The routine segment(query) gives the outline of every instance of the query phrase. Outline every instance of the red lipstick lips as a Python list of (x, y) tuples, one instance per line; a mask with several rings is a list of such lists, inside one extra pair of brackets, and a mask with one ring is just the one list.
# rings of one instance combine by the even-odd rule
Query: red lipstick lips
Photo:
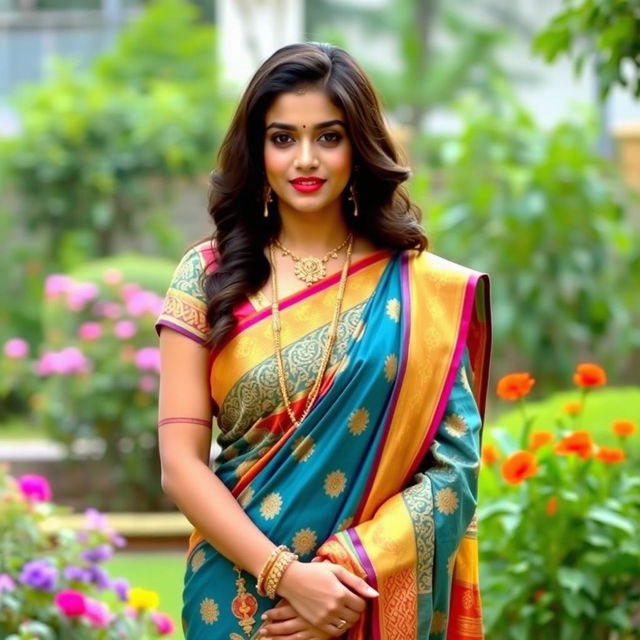
[(304, 193), (310, 193), (316, 191), (322, 187), (326, 180), (318, 177), (312, 176), (307, 177), (302, 177), (296, 178), (290, 181), (291, 185), (298, 191)]

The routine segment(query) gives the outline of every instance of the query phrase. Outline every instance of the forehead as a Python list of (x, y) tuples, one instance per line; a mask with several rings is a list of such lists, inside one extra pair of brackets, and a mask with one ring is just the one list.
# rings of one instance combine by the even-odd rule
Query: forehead
[(265, 118), (267, 126), (272, 122), (286, 123), (301, 127), (305, 125), (308, 127), (318, 123), (336, 119), (345, 120), (344, 112), (332, 102), (327, 93), (321, 90), (310, 90), (303, 92), (287, 92), (278, 95), (266, 113)]

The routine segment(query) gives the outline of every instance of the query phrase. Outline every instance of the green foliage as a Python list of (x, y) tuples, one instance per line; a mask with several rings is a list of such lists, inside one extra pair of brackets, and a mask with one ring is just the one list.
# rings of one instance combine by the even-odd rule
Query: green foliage
[(218, 70), (215, 61), (216, 36), (211, 26), (199, 23), (199, 11), (193, 4), (184, 0), (155, 0), (140, 17), (129, 24), (118, 40), (113, 50), (100, 57), (95, 64), (97, 75), (106, 82), (147, 90), (158, 81), (176, 83), (186, 88), (190, 87), (195, 91), (206, 91), (213, 100), (218, 86)]
[(482, 474), (484, 484), (495, 483), (499, 497), (482, 501), (479, 511), (483, 605), (487, 635), (498, 640), (525, 640), (550, 637), (568, 640), (583, 637), (595, 640), (636, 637), (640, 629), (637, 616), (640, 593), (640, 539), (637, 535), (636, 525), (640, 516), (640, 478), (621, 448), (609, 449), (597, 446), (587, 432), (578, 440), (587, 446), (578, 446), (576, 423), (565, 417), (561, 424), (548, 435), (562, 441), (543, 445), (534, 452), (521, 450), (508, 434), (499, 435), (504, 450), (513, 451), (504, 465), (517, 461), (520, 467), (486, 467)]
[(618, 85), (629, 89), (636, 98), (640, 97), (640, 2), (636, 0), (565, 0), (566, 7), (558, 13), (537, 37), (534, 43), (534, 51), (544, 56), (547, 62), (551, 62), (561, 55), (568, 55), (574, 58), (576, 73), (580, 72), (586, 61), (593, 61), (599, 82), (600, 97), (604, 99), (613, 87)]
[[(620, 369), (632, 346), (640, 344), (638, 309), (635, 299), (640, 286), (640, 237), (629, 221), (629, 202), (611, 166), (595, 153), (594, 127), (582, 119), (560, 123), (547, 132), (541, 129), (523, 108), (506, 98), (493, 108), (474, 100), (467, 102), (461, 110), (463, 128), (460, 134), (441, 144), (438, 153), (440, 166), (429, 178), (435, 186), (429, 195), (422, 194), (436, 253), (490, 273), (493, 279), (494, 355), (536, 370), (542, 380), (549, 382), (568, 380), (575, 353), (589, 354), (589, 359), (600, 360), (613, 373)], [(416, 195), (429, 186), (422, 176), (414, 184)]]
[[(148, 640), (162, 635), (158, 624), (156, 611), (136, 611), (132, 617), (126, 606), (128, 583), (117, 577), (118, 588), (102, 563), (112, 555), (114, 548), (125, 542), (108, 524), (103, 515), (93, 510), (88, 511), (86, 520), (79, 531), (60, 527), (58, 518), (67, 511), (51, 502), (51, 490), (45, 477), (32, 475), (13, 478), (0, 467), (0, 582), (0, 634), (7, 640)], [(73, 609), (69, 608), (69, 598), (73, 598)]]
[[(162, 507), (164, 503), (158, 479), (156, 402), (159, 368), (159, 355), (153, 323), (160, 311), (164, 290), (174, 268), (174, 263), (140, 257), (126, 256), (121, 260), (113, 258), (84, 266), (71, 278), (54, 275), (48, 279), (44, 321), (45, 337), (43, 352), (35, 369), (44, 380), (35, 405), (49, 435), (68, 447), (79, 438), (97, 439), (104, 447), (104, 456), (110, 469), (111, 493), (103, 497), (112, 508), (143, 510)], [(138, 282), (144, 282), (148, 288), (142, 288)]]
[(55, 268), (69, 270), (88, 258), (110, 254), (123, 243), (140, 249), (143, 232), (155, 236), (155, 250), (177, 254), (182, 243), (178, 235), (169, 233), (165, 210), (174, 187), (183, 179), (198, 176), (209, 170), (225, 116), (214, 60), (214, 29), (197, 22), (197, 13), (186, 0), (165, 0), (154, 4), (123, 32), (113, 51), (98, 59), (86, 75), (76, 72), (68, 65), (57, 63), (50, 81), (26, 89), (18, 100), (23, 124), (19, 135), (0, 146), (0, 160), (18, 200), (17, 218), (31, 234), (45, 238), (45, 259)]

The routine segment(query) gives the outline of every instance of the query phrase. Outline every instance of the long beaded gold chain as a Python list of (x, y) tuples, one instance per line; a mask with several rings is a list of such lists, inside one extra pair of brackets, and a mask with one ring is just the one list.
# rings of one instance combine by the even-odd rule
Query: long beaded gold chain
[(353, 247), (353, 236), (349, 235), (346, 257), (342, 270), (333, 316), (317, 376), (307, 398), (304, 409), (298, 420), (292, 408), (292, 401), (287, 389), (282, 351), (280, 314), (276, 264), (273, 245), (269, 245), (270, 258), (272, 269), (272, 328), (279, 386), (288, 415), (297, 429), (309, 413), (319, 393), (324, 375), (331, 357), (337, 334), (338, 325), (342, 307)]

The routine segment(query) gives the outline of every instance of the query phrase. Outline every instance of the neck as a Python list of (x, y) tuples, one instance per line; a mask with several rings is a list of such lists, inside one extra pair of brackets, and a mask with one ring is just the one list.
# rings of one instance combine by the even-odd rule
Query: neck
[(279, 239), (282, 244), (295, 253), (310, 255), (323, 255), (340, 245), (348, 235), (349, 230), (340, 211), (330, 212), (325, 211), (309, 213), (289, 212), (285, 209), (280, 211), (282, 226)]

